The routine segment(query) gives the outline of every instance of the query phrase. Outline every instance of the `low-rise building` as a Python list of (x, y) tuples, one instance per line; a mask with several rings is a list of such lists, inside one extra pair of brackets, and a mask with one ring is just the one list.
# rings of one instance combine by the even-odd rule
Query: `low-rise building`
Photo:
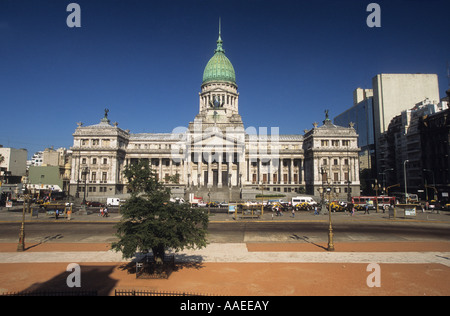
[(0, 147), (0, 156), (1, 154), (0, 163), (0, 181), (3, 183), (8, 183), (12, 184), (21, 182), (23, 176), (26, 176), (27, 149), (20, 149)]

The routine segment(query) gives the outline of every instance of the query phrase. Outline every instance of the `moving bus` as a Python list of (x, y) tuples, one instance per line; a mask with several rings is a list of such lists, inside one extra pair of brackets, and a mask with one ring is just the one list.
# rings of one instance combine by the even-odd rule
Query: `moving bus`
[(380, 209), (387, 205), (390, 206), (390, 205), (394, 205), (396, 200), (396, 197), (383, 196), (354, 196), (356, 197), (352, 197), (352, 202), (355, 206), (359, 206), (364, 207), (367, 203), (369, 206), (369, 208), (376, 208), (376, 200), (378, 200), (378, 206)]

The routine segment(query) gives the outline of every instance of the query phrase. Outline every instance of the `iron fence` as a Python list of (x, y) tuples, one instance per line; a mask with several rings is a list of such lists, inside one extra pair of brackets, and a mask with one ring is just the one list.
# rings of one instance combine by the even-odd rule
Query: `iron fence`
[(116, 288), (115, 292), (115, 296), (210, 296), (208, 295), (198, 293), (182, 292), (170, 291), (166, 291), (144, 290), (117, 290)]

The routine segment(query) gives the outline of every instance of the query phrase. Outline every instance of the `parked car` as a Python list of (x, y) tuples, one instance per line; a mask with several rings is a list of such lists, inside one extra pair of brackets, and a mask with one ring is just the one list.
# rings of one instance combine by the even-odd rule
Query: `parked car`
[(94, 207), (104, 207), (105, 205), (103, 203), (94, 201), (87, 201), (86, 204), (87, 206)]

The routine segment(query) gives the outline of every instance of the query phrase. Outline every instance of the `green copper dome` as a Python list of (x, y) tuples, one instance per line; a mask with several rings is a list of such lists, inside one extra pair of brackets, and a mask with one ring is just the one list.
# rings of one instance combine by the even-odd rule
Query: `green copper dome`
[(217, 47), (214, 55), (209, 61), (206, 66), (204, 70), (203, 77), (203, 84), (212, 81), (224, 81), (231, 82), (236, 84), (235, 73), (233, 66), (230, 61), (225, 55), (225, 52), (222, 46), (222, 40), (219, 31), (219, 37), (217, 41)]

